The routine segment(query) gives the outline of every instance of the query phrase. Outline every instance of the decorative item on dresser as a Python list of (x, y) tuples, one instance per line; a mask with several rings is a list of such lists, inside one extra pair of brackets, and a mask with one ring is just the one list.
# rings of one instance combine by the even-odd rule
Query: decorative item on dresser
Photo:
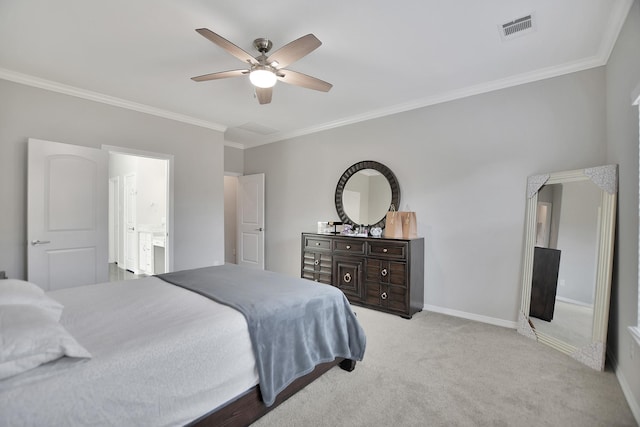
[(421, 311), (424, 305), (424, 238), (400, 239), (391, 239), (371, 237), (359, 237), (337, 236), (328, 234), (302, 233), (301, 252), (301, 277), (335, 286), (342, 290), (352, 304), (359, 305), (408, 318), (417, 312)]

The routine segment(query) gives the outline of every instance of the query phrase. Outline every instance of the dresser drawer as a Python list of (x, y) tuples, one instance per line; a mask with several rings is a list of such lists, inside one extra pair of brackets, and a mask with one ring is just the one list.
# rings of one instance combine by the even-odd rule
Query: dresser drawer
[(406, 288), (408, 283), (407, 268), (406, 264), (402, 262), (379, 259), (368, 259), (366, 263), (365, 281), (382, 284), (388, 284)]
[(330, 254), (319, 252), (313, 252), (309, 251), (303, 253), (303, 262), (302, 266), (304, 271), (323, 272), (321, 273), (331, 274), (332, 258)]
[(301, 277), (307, 279), (326, 284), (332, 284), (332, 258), (330, 253), (306, 251), (307, 252), (303, 252), (302, 263), (302, 272)]
[(359, 255), (364, 255), (366, 250), (366, 242), (355, 239), (351, 239), (345, 240), (335, 239), (334, 242), (333, 249), (335, 253)]
[(311, 236), (305, 236), (304, 244), (304, 248), (310, 250), (331, 250), (331, 239), (327, 238)]
[(401, 314), (408, 314), (409, 310), (409, 301), (407, 287), (390, 286), (382, 284), (366, 283), (366, 291), (365, 302), (370, 305), (388, 310), (397, 312)]
[(369, 241), (368, 246), (368, 255), (373, 256), (385, 258), (401, 259), (405, 260), (407, 257), (407, 252), (408, 244), (405, 242), (377, 241)]
[(320, 272), (320, 273), (305, 270), (304, 272), (303, 270), (301, 277), (306, 279), (325, 284), (330, 285), (332, 284), (332, 277), (330, 273), (328, 274)]
[(335, 256), (333, 259), (333, 264), (332, 268), (333, 272), (333, 285), (342, 290), (347, 297), (352, 297), (359, 301), (362, 298), (363, 290), (362, 272), (364, 264), (364, 259), (355, 257), (343, 257)]

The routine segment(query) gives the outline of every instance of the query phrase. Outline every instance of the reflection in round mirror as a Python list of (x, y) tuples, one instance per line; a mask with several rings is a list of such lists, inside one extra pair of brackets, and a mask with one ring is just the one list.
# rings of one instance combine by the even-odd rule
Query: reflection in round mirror
[(384, 227), (386, 216), (392, 205), (398, 210), (400, 199), (400, 191), (398, 183), (393, 172), (383, 164), (373, 161), (363, 161), (353, 165), (344, 172), (340, 179), (336, 188), (335, 199), (336, 209), (342, 222), (355, 225), (363, 224), (372, 227)]
[(345, 213), (354, 223), (367, 225), (377, 223), (381, 218), (385, 216), (391, 204), (391, 188), (386, 178), (379, 172), (373, 169), (363, 169), (351, 176), (345, 185), (342, 196), (342, 200)]

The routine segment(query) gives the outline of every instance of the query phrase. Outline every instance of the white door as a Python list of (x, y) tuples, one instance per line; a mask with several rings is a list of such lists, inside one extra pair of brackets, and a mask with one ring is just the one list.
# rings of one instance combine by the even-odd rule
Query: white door
[(124, 252), (125, 250), (125, 269), (137, 274), (139, 273), (138, 264), (138, 252), (139, 250), (137, 228), (137, 182), (135, 174), (129, 174), (124, 176), (124, 193), (125, 191), (124, 206), (125, 236)]
[(34, 139), (28, 139), (27, 234), (28, 280), (47, 290), (52, 290), (108, 281), (108, 152), (97, 149)]
[(238, 177), (237, 198), (237, 264), (243, 266), (264, 269), (264, 208), (265, 174), (256, 174)]

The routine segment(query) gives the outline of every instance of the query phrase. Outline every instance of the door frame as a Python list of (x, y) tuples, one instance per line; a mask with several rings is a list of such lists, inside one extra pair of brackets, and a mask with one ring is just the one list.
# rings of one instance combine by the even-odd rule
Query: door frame
[(109, 263), (114, 263), (121, 264), (120, 241), (120, 219), (119, 215), (120, 209), (120, 194), (119, 190), (120, 180), (118, 176), (113, 178), (109, 178), (109, 204), (108, 209), (109, 231)]
[(174, 210), (174, 156), (169, 154), (140, 150), (103, 144), (100, 148), (113, 154), (119, 154), (150, 158), (166, 161), (167, 168), (166, 197), (167, 202), (166, 211), (166, 230), (165, 253), (165, 272), (173, 271), (174, 267)]
[[(137, 213), (137, 173), (128, 173), (123, 176), (124, 201), (123, 205), (124, 243), (123, 247), (124, 259), (124, 269), (135, 274), (139, 274), (139, 252)], [(129, 218), (133, 218), (131, 222)]]

